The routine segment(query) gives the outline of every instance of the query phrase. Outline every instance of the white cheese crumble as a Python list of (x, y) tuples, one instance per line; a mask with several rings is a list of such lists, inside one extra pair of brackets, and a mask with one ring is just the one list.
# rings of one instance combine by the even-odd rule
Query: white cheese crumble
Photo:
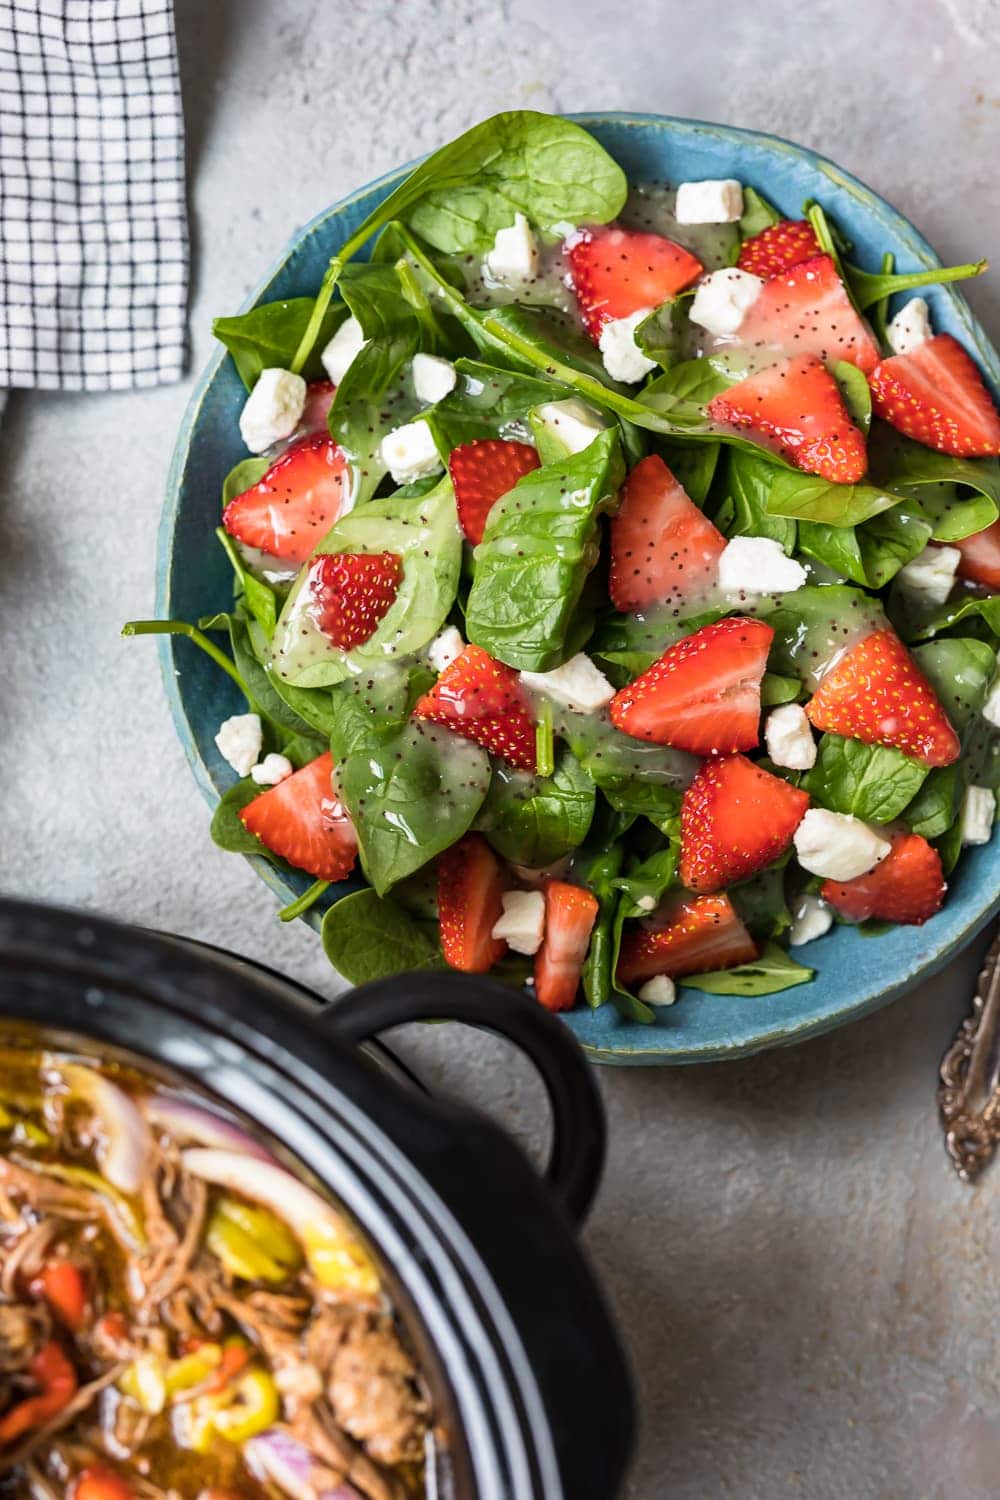
[(537, 419), (570, 455), (582, 451), (605, 429), (605, 422), (595, 409), (577, 398), (573, 397), (562, 401), (545, 403), (536, 408), (534, 414)]
[(263, 760), (251, 768), (250, 774), (254, 782), (259, 785), (268, 786), (276, 785), (293, 774), (294, 767), (287, 757), (279, 753), (272, 752), (265, 756)]
[(886, 330), (888, 342), (894, 354), (908, 354), (932, 337), (933, 333), (930, 321), (928, 305), (924, 297), (916, 296), (906, 302), (890, 321)]
[(639, 999), (653, 1006), (670, 1006), (676, 1001), (676, 988), (674, 982), (668, 975), (657, 975), (646, 982), (637, 992)]
[(517, 211), (513, 225), (497, 231), (492, 249), (487, 253), (483, 263), (484, 273), (489, 280), (512, 289), (521, 287), (537, 275), (539, 260), (538, 246), (528, 221), (522, 213)]
[(215, 737), (215, 743), (221, 755), (241, 777), (247, 776), (259, 758), (262, 745), (262, 726), (260, 717), (254, 712), (229, 717), (222, 722)]
[(834, 919), (832, 911), (826, 902), (813, 894), (803, 894), (795, 904), (792, 911), (792, 922), (789, 932), (789, 946), (800, 946), (820, 938), (828, 932), (833, 924)]
[(1000, 677), (997, 677), (991, 685), (981, 710), (982, 717), (995, 727), (1000, 728)]
[(901, 568), (896, 576), (898, 583), (910, 596), (928, 604), (939, 605), (945, 603), (952, 589), (962, 554), (958, 548), (946, 546), (928, 545), (915, 557)]
[(403, 485), (424, 477), (435, 472), (443, 467), (431, 428), (423, 417), (391, 431), (380, 443), (380, 457), (396, 484)]
[(600, 334), (599, 345), (605, 370), (611, 379), (619, 382), (635, 384), (656, 367), (656, 362), (645, 355), (637, 344), (635, 337), (636, 328), (650, 315), (652, 308), (642, 308), (627, 317), (609, 320), (603, 327)]
[(339, 327), (321, 352), (321, 361), (330, 380), (336, 385), (340, 384), (354, 360), (367, 343), (360, 323), (356, 317), (350, 316)]
[(306, 381), (299, 375), (277, 366), (262, 370), (242, 410), (239, 423), (241, 434), (246, 445), (253, 453), (259, 454), (293, 433), (302, 416), (306, 397)]
[(962, 804), (960, 828), (963, 845), (981, 845), (990, 842), (996, 811), (996, 795), (990, 788), (972, 785), (967, 788)]
[(715, 336), (728, 336), (737, 333), (747, 311), (756, 299), (765, 282), (760, 278), (735, 266), (709, 273), (699, 281), (689, 311), (690, 320)]
[(516, 952), (531, 956), (536, 953), (542, 942), (545, 924), (545, 898), (541, 891), (509, 891), (502, 896), (503, 914), (494, 925), (491, 935), (498, 940), (505, 940), (510, 948)]
[(807, 579), (806, 570), (795, 560), (787, 557), (779, 543), (770, 538), (746, 536), (737, 536), (730, 540), (719, 557), (718, 572), (718, 584), (726, 593), (747, 594), (763, 594), (793, 592), (803, 586)]
[(427, 655), (429, 663), (434, 670), (441, 673), (459, 657), (465, 648), (465, 642), (459, 630), (453, 626), (446, 626), (427, 646)]
[(418, 400), (431, 406), (442, 400), (454, 389), (457, 379), (454, 364), (449, 360), (421, 352), (414, 355), (411, 366), (415, 394)]
[(809, 808), (794, 834), (794, 845), (800, 865), (810, 873), (836, 881), (848, 881), (870, 871), (891, 852), (891, 843), (862, 821), (850, 815), (839, 814), (822, 808)]
[(768, 716), (765, 725), (765, 740), (769, 757), (775, 765), (792, 770), (808, 770), (816, 763), (817, 748), (806, 712), (801, 704), (790, 703), (774, 708)]
[(707, 224), (732, 223), (741, 219), (744, 209), (742, 184), (734, 179), (712, 179), (681, 183), (676, 192), (675, 217), (679, 224)]
[(522, 672), (519, 679), (526, 687), (539, 693), (570, 709), (585, 713), (596, 712), (610, 702), (616, 691), (603, 674), (584, 653), (579, 653), (563, 665), (548, 672)]

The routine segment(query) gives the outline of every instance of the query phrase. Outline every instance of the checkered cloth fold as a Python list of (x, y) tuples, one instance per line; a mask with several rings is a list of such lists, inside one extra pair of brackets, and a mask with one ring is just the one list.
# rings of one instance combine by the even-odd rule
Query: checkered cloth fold
[(0, 0), (0, 386), (93, 391), (152, 385), (179, 379), (184, 366), (188, 252), (184, 186), (183, 127), (171, 0)]

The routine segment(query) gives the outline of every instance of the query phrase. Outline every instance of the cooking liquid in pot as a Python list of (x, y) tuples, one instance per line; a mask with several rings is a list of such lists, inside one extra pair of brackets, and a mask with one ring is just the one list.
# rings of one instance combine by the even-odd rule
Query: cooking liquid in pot
[(306, 1495), (342, 1500), (411, 1500), (425, 1495), (423, 1460), (432, 1418), (426, 1385), (385, 1295), (373, 1256), (342, 1212), (285, 1167), (240, 1126), (133, 1070), (0, 1046), (0, 1496), (62, 1500), (249, 1500)]

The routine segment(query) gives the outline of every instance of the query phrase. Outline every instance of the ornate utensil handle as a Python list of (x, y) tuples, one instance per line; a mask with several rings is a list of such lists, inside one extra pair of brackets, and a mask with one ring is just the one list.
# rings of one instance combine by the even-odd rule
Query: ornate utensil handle
[(963, 1021), (941, 1064), (938, 1102), (948, 1153), (961, 1179), (971, 1183), (991, 1160), (1000, 1141), (1000, 932), (989, 949), (980, 974), (971, 1014)]

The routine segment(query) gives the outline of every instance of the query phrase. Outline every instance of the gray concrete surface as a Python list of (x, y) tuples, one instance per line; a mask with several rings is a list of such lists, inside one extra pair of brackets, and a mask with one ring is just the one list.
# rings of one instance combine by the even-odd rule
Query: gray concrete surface
[[(939, 979), (870, 1021), (792, 1052), (703, 1070), (603, 1073), (613, 1141), (606, 1182), (587, 1236), (634, 1357), (644, 1413), (630, 1499), (936, 1500), (955, 1491), (975, 1500), (1000, 1493), (1000, 1299), (993, 1245), (1000, 1206), (1000, 1168), (973, 1194), (955, 1182), (943, 1158), (933, 1106), (936, 1064), (964, 1005), (976, 956), (970, 954)], [(295, 226), (347, 190), (502, 106), (643, 108), (772, 129), (820, 149), (861, 175), (917, 221), (947, 259), (1000, 252), (1000, 96), (993, 72), (1000, 27), (998, 0), (780, 0), (742, 8), (727, 0), (625, 6), (612, 0), (355, 0), (176, 0), (188, 123), (194, 242), (192, 370), (209, 355), (211, 314), (234, 309)], [(241, 862), (218, 853), (166, 713), (150, 642), (118, 640), (121, 620), (150, 611), (156, 522), (174, 432), (188, 395), (188, 385), (139, 395), (77, 398), (15, 394), (0, 429), (0, 708), (2, 771), (0, 883), (4, 889), (91, 907), (230, 945), (282, 967), (329, 994), (336, 987), (309, 930), (276, 924), (273, 899)], [(539, 1098), (524, 1070), (484, 1040), (436, 1028), (402, 1042), (432, 1081), (486, 1102), (527, 1140), (537, 1131)], [(1000, 336), (1000, 271), (969, 294), (995, 336)]]

